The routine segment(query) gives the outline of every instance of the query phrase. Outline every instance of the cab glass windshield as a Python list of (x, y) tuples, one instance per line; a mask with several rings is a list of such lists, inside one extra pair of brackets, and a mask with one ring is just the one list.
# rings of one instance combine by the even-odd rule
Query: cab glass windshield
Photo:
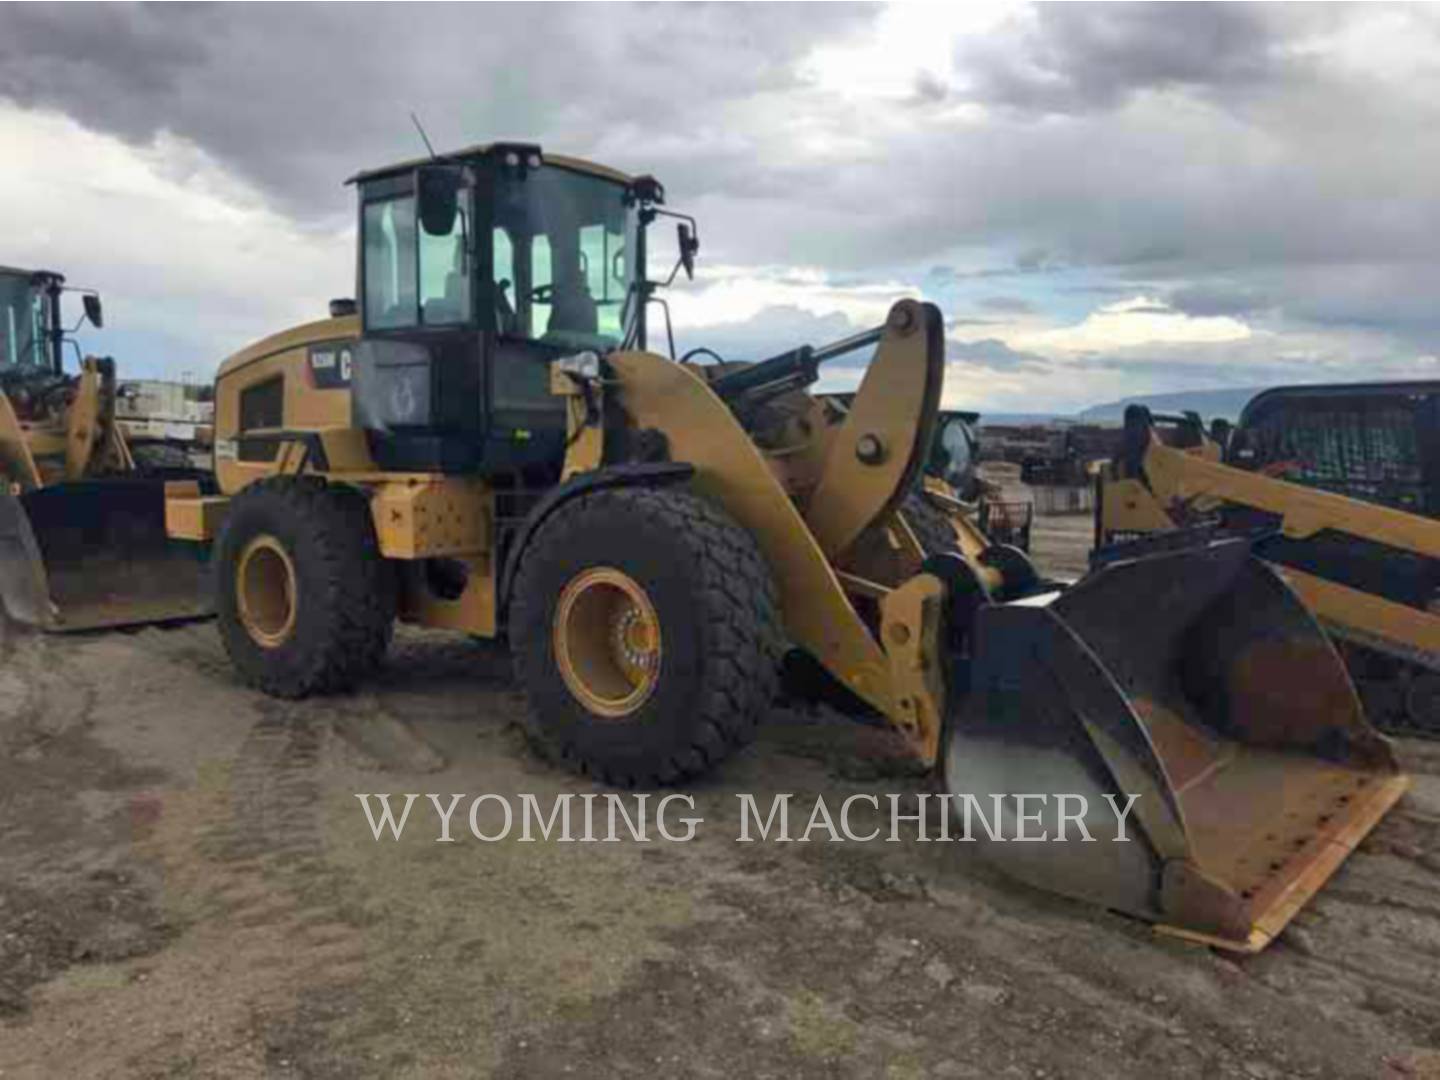
[(0, 368), (46, 367), (46, 334), (48, 323), (43, 293), (31, 286), (29, 274), (0, 273)]
[(623, 184), (552, 165), (543, 165), (522, 175), (503, 171), (496, 187), (495, 225), (492, 248), (500, 331), (568, 348), (608, 349), (622, 344), (627, 298), (638, 273), (633, 259), (636, 213), (626, 202)]

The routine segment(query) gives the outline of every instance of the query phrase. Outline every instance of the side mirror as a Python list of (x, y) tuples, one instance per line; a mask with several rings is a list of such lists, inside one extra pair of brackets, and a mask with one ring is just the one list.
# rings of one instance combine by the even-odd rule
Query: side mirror
[(462, 168), (454, 166), (433, 165), (417, 168), (417, 192), (418, 214), (423, 230), (431, 236), (447, 236), (452, 233), (459, 207), (459, 194), (464, 182), (464, 173)]
[(82, 297), (83, 308), (85, 316), (92, 325), (98, 329), (103, 327), (103, 310), (100, 295), (86, 292)]
[(681, 221), (677, 226), (677, 238), (681, 263), (687, 275), (687, 280), (693, 280), (695, 259), (699, 249), (698, 237), (693, 233), (689, 224)]

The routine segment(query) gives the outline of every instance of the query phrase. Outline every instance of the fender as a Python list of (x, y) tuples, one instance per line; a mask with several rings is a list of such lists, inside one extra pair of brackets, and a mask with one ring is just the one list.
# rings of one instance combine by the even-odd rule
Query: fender
[(688, 482), (694, 475), (694, 466), (683, 462), (619, 464), (577, 474), (547, 492), (526, 516), (508, 543), (499, 583), (498, 607), (502, 625), (507, 612), (512, 585), (523, 554), (536, 531), (560, 507), (575, 498), (595, 490), (642, 486), (665, 486)]

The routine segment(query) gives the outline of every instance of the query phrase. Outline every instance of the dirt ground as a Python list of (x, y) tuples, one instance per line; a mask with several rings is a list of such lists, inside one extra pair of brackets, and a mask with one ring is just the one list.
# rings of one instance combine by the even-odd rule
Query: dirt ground
[[(1440, 1077), (1440, 743), (1399, 743), (1417, 784), (1270, 951), (1242, 960), (1156, 936), (1139, 923), (1004, 882), (956, 844), (737, 844), (736, 792), (793, 792), (802, 805), (857, 793), (916, 793), (925, 781), (888, 763), (881, 733), (822, 713), (776, 712), (754, 746), (691, 790), (704, 823), (691, 843), (479, 843), (456, 816), (456, 843), (442, 844), (422, 805), (401, 841), (374, 840), (355, 793), (553, 794), (597, 789), (534, 758), (515, 727), (521, 704), (504, 654), (454, 635), (402, 632), (385, 668), (354, 696), (282, 704), (238, 686), (210, 624), (65, 638), (9, 634), (0, 664), (0, 1077), (292, 1076), (1133, 1077)], [(1062, 520), (1035, 533), (1041, 562), (1060, 573), (1076, 539)]]

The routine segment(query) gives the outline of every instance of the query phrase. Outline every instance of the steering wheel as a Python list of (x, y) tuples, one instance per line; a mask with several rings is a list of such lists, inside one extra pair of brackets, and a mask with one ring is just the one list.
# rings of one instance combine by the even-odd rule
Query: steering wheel
[(542, 284), (532, 288), (530, 292), (530, 299), (531, 303), (536, 303), (547, 304), (552, 302), (553, 296), (553, 284)]

